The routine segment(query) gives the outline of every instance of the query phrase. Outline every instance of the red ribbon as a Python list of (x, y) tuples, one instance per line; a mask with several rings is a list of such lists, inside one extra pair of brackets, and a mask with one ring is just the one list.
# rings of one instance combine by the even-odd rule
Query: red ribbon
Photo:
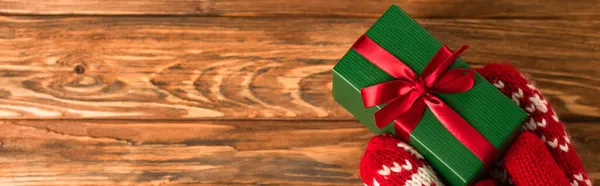
[(469, 46), (462, 46), (454, 53), (444, 45), (433, 57), (420, 76), (414, 73), (407, 65), (366, 36), (362, 36), (352, 47), (356, 51), (372, 63), (390, 75), (397, 79), (361, 89), (364, 107), (372, 107), (382, 104), (388, 104), (373, 115), (376, 125), (381, 129), (394, 120), (395, 134), (410, 142), (410, 134), (422, 118), (427, 106), (444, 127), (486, 165), (497, 156), (497, 149), (483, 136), (450, 107), (432, 93), (442, 93), (451, 94), (464, 92), (472, 88), (474, 84), (474, 72), (470, 69), (448, 69), (458, 57)]

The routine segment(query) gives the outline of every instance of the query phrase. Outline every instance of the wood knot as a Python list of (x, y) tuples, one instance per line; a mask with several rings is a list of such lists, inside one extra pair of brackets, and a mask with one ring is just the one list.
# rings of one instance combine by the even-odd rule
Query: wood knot
[(74, 71), (76, 74), (83, 74), (85, 71), (85, 67), (83, 65), (79, 64), (75, 66)]
[(46, 76), (31, 79), (24, 82), (25, 87), (35, 91), (47, 93), (57, 97), (75, 99), (89, 99), (94, 98), (101, 99), (102, 96), (110, 96), (123, 90), (125, 83), (119, 80), (111, 65), (107, 64), (103, 59), (85, 52), (77, 51), (59, 58), (55, 64), (57, 69), (66, 69), (62, 71), (56, 71)]

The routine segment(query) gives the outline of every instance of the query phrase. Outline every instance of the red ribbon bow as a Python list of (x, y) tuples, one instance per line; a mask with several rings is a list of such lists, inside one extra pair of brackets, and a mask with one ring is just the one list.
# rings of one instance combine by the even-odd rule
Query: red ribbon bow
[(463, 45), (455, 53), (443, 45), (419, 76), (413, 72), (410, 68), (383, 48), (366, 36), (363, 36), (351, 47), (368, 60), (390, 75), (397, 79), (361, 89), (364, 107), (372, 107), (382, 104), (388, 104), (374, 114), (376, 125), (381, 129), (394, 120), (395, 134), (410, 142), (410, 134), (420, 121), (427, 106), (445, 128), (480, 159), (485, 164), (496, 157), (496, 148), (483, 136), (450, 107), (432, 93), (438, 93), (453, 94), (467, 91), (474, 86), (474, 71), (470, 69), (448, 69), (461, 53), (469, 47)]

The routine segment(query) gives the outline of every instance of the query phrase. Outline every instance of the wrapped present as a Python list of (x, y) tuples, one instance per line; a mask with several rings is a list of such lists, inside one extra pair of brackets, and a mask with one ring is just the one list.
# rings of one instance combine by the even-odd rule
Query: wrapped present
[(409, 142), (429, 161), (437, 172), (451, 185), (468, 185), (488, 167), (492, 166), (519, 130), (527, 116), (524, 111), (473, 70), (462, 60), (458, 57), (467, 47), (462, 47), (454, 52), (443, 45), (397, 6), (393, 5), (352, 47), (333, 69), (333, 98), (360, 121), (376, 134), (391, 133)]

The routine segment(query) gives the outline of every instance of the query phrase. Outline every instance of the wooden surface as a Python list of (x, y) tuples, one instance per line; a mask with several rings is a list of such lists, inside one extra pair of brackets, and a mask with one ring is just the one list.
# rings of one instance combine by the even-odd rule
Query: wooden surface
[(53, 0), (49, 1), (37, 0), (1, 0), (0, 12), (15, 15), (37, 15), (41, 14), (48, 15), (178, 15), (211, 16), (259, 17), (269, 16), (273, 17), (288, 16), (311, 17), (362, 17), (377, 18), (392, 4), (398, 4), (412, 16), (420, 18), (499, 18), (574, 19), (593, 18), (600, 15), (600, 5), (598, 0), (578, 0), (574, 1), (554, 0), (456, 0), (449, 1), (439, 0), (349, 0), (334, 1), (312, 0), (288, 0), (284, 1), (278, 0), (79, 0), (75, 1), (65, 0)]
[(340, 1), (210, 0), (91, 0), (69, 1), (0, 0), (0, 112), (0, 185), (332, 185), (360, 185), (357, 166), (367, 140), (373, 135), (331, 99), (331, 68), (353, 43), (391, 3), (397, 3), (434, 35), (452, 48), (466, 43), (472, 46), (462, 57), (473, 66), (481, 66), (491, 61), (506, 61), (529, 75), (549, 99), (566, 125), (593, 181), (600, 185), (600, 97), (600, 22), (598, 1), (481, 1), (385, 0), (379, 1), (357, 0)]

